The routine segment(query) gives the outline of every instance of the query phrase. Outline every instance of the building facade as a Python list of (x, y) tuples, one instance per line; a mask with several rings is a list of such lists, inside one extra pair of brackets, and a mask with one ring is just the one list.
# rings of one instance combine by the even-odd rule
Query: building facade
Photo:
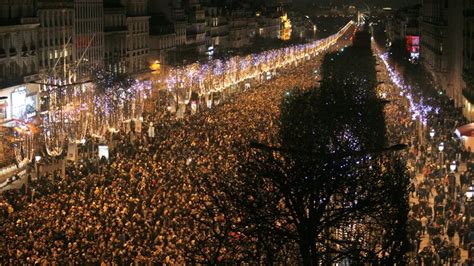
[(82, 81), (90, 78), (93, 74), (95, 69), (100, 68), (104, 66), (104, 48), (105, 44), (104, 37), (104, 5), (103, 0), (74, 0), (74, 26), (73, 35), (74, 43), (73, 60), (77, 67), (75, 67), (77, 80)]
[(463, 15), (464, 13), (463, 30), (463, 77), (465, 82), (465, 86), (463, 92), (463, 96), (464, 106), (463, 110), (464, 114), (470, 121), (474, 121), (474, 1), (465, 1)]
[(148, 4), (149, 15), (151, 16), (149, 24), (150, 28), (149, 47), (150, 51), (148, 61), (149, 65), (158, 63), (162, 65), (174, 64), (178, 62), (177, 58), (178, 50), (187, 45), (186, 44), (187, 38), (186, 39), (187, 19), (184, 7), (181, 0), (173, 0), (169, 1), (149, 1)]
[(187, 17), (186, 34), (186, 45), (188, 50), (191, 50), (201, 54), (206, 51), (206, 22), (205, 11), (200, 4), (198, 0), (189, 0), (187, 5), (185, 9)]
[(455, 101), (456, 106), (462, 106), (462, 90), (463, 86), (462, 75), (462, 41), (461, 43), (463, 28), (463, 5), (461, 0), (446, 1), (442, 0), (425, 0), (422, 4), (421, 35), (421, 41), (420, 54), (423, 63), (430, 72), (441, 89), (447, 93), (449, 97)]
[(260, 16), (258, 19), (258, 35), (263, 38), (273, 39), (277, 39), (280, 38), (280, 27), (281, 25), (280, 16), (278, 16), (269, 14), (265, 16)]
[(4, 1), (0, 3), (0, 120), (15, 118), (22, 119), (34, 115), (37, 107), (37, 94), (40, 87), (36, 84), (30, 83), (38, 79), (39, 64), (37, 55), (38, 47), (38, 28), (40, 25), (35, 11), (36, 5), (35, 1), (29, 0), (20, 0), (16, 1)]
[(126, 2), (127, 18), (126, 16), (127, 36), (127, 73), (134, 74), (140, 73), (148, 69), (149, 39), (149, 22), (150, 16), (147, 15), (147, 2), (144, 0), (129, 0)]
[(230, 12), (229, 17), (229, 47), (235, 49), (236, 49), (251, 45), (252, 41), (256, 34), (257, 23), (255, 15), (251, 12), (247, 10), (241, 9), (235, 9)]
[(73, 73), (71, 73), (71, 68), (73, 61), (73, 41), (74, 13), (74, 6), (73, 1), (64, 0), (58, 1), (45, 1), (38, 1), (38, 9), (37, 13), (39, 18), (40, 24), (38, 31), (38, 56), (40, 72), (43, 79), (49, 76), (56, 78), (60, 78), (73, 79)]
[(126, 8), (120, 4), (106, 1), (104, 8), (104, 34), (105, 42), (104, 63), (105, 67), (108, 71), (120, 74), (127, 73), (127, 56), (127, 36), (126, 13)]
[(224, 9), (220, 7), (214, 6), (206, 7), (206, 37), (207, 41), (206, 44), (208, 48), (208, 53), (210, 54), (216, 52), (223, 53), (227, 49), (229, 41), (229, 24)]
[[(177, 33), (175, 25), (167, 19), (167, 17), (161, 14), (155, 14), (151, 16), (150, 23), (149, 50), (150, 49), (149, 55), (149, 59), (148, 63), (151, 65), (157, 63), (164, 64), (168, 64), (172, 59), (168, 57), (174, 53), (171, 52), (176, 51), (177, 46), (179, 46), (178, 41)], [(184, 29), (184, 37), (185, 35), (185, 27)]]
[(414, 6), (406, 7), (396, 11), (390, 18), (388, 22), (387, 33), (388, 37), (391, 42), (400, 41), (404, 41), (406, 38), (406, 36), (420, 36), (420, 31), (421, 5), (416, 5)]

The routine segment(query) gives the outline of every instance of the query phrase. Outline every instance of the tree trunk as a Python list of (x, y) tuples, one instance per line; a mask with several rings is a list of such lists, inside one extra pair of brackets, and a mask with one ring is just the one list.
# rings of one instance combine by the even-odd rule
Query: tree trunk
[(301, 256), (303, 261), (303, 265), (307, 266), (311, 266), (312, 264), (311, 247), (308, 234), (306, 232), (302, 234), (301, 233), (301, 232), (306, 230), (302, 230), (301, 229), (300, 234), (299, 247)]
[(311, 266), (312, 264), (310, 252), (310, 248), (309, 245), (302, 243), (301, 242), (303, 241), (300, 241), (300, 245), (299, 243), (300, 249), (300, 253), (302, 257), (303, 263), (303, 265), (307, 266)]

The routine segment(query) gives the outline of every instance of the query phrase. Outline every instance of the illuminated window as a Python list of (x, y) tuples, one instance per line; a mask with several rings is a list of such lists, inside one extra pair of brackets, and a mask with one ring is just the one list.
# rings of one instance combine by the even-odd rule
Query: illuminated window
[(12, 106), (12, 118), (23, 118), (24, 114), (25, 114), (26, 102), (26, 93), (27, 95), (26, 87), (20, 87), (11, 94)]

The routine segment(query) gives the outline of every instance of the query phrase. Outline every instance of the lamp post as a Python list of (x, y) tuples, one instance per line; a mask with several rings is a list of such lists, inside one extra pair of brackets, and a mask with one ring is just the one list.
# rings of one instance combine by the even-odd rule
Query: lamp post
[(457, 167), (456, 162), (457, 161), (452, 161), (452, 163), (450, 165), (450, 169), (452, 173), (454, 173)]
[(433, 139), (435, 135), (435, 130), (433, 129), (431, 129), (429, 133), (429, 135), (431, 139), (431, 141), (430, 145), (431, 149), (429, 150), (431, 150), (431, 154), (429, 155), (433, 155)]
[(39, 177), (39, 171), (38, 164), (41, 159), (41, 156), (37, 155), (35, 157), (35, 167), (36, 179), (40, 178)]
[(438, 148), (440, 152), (440, 165), (443, 170), (444, 167), (443, 153), (444, 147), (444, 142), (441, 142), (438, 147)]
[(465, 194), (467, 198), (468, 201), (471, 201), (473, 196), (474, 196), (474, 186), (470, 185), (472, 186), (469, 186), (469, 187)]

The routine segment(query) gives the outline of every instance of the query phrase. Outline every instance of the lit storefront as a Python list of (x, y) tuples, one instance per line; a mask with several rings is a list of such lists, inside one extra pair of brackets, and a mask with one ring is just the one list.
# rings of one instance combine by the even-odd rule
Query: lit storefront
[(11, 87), (0, 90), (0, 120), (16, 119), (25, 120), (29, 119), (35, 116), (38, 109), (38, 84), (25, 84), (22, 85)]

